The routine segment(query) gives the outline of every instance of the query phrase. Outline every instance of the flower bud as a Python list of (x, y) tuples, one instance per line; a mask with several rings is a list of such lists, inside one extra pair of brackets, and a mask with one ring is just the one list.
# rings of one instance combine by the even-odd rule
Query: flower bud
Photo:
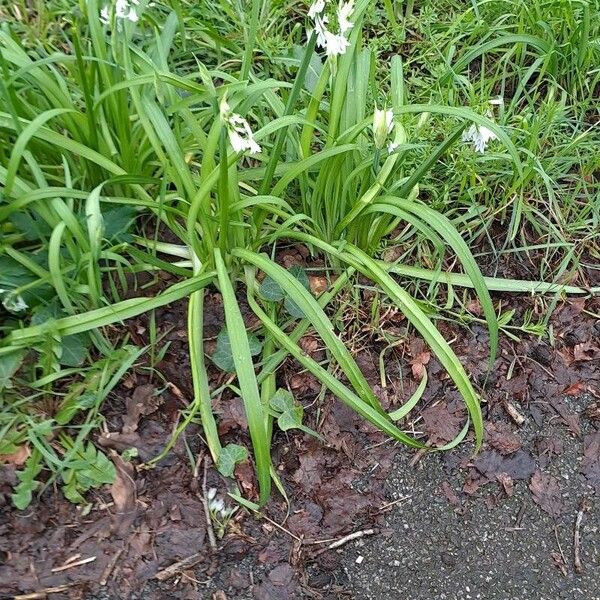
[(379, 109), (375, 108), (373, 120), (373, 135), (376, 148), (380, 150), (386, 146), (387, 139), (394, 126), (393, 115), (393, 111), (391, 110)]

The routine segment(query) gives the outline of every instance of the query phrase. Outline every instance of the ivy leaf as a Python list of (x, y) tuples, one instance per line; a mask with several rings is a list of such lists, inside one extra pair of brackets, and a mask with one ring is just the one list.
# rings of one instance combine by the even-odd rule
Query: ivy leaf
[(31, 241), (37, 240), (39, 239), (44, 240), (49, 238), (53, 230), (40, 218), (32, 215), (26, 211), (13, 212), (9, 217), (9, 221), (13, 224), (15, 228), (23, 234), (26, 240)]
[(302, 267), (296, 265), (289, 268), (289, 273), (293, 276), (308, 290), (310, 290), (310, 284), (308, 276), (306, 272)]
[(62, 351), (60, 358), (60, 364), (69, 367), (76, 367), (82, 364), (87, 355), (87, 349), (90, 342), (89, 335), (85, 332), (63, 337), (61, 341)]
[[(226, 372), (235, 372), (235, 363), (233, 357), (229, 335), (224, 327), (218, 335), (215, 351), (211, 358), (214, 364), (222, 370)], [(250, 353), (253, 357), (261, 353), (262, 347), (262, 343), (255, 335), (249, 335), (248, 340), (250, 348)]]
[(279, 388), (275, 393), (270, 400), (270, 407), (275, 411), (279, 413), (283, 413), (294, 408), (295, 402), (293, 395), (287, 390)]
[(279, 388), (268, 402), (271, 409), (277, 415), (277, 423), (280, 430), (285, 431), (292, 429), (298, 429), (321, 440), (324, 440), (318, 433), (302, 424), (304, 413), (304, 409), (302, 405), (294, 399), (293, 395), (287, 390)]
[(273, 279), (269, 276), (266, 276), (263, 280), (259, 288), (259, 293), (262, 298), (268, 301), (279, 301), (284, 300), (285, 294), (279, 284)]
[(11, 387), (11, 378), (19, 368), (25, 355), (25, 351), (20, 350), (4, 355), (0, 356), (0, 392), (5, 388)]
[[(289, 269), (289, 273), (295, 277), (307, 290), (310, 290), (310, 283), (306, 272), (301, 266), (294, 266)], [(284, 302), (284, 307), (291, 316), (295, 318), (302, 318), (305, 316), (303, 311), (299, 307), (296, 302), (286, 295)]]
[(277, 420), (278, 426), (282, 431), (286, 431), (290, 429), (303, 429), (302, 421), (304, 413), (304, 409), (300, 404), (286, 411), (279, 416)]
[(248, 458), (248, 452), (245, 447), (234, 443), (230, 443), (223, 447), (219, 455), (217, 462), (217, 468), (222, 475), (226, 477), (233, 477), (235, 466), (238, 463), (242, 462)]
[(131, 225), (137, 214), (137, 210), (134, 206), (124, 205), (103, 210), (104, 226), (104, 238), (113, 242), (124, 242), (131, 241), (132, 237), (127, 232)]

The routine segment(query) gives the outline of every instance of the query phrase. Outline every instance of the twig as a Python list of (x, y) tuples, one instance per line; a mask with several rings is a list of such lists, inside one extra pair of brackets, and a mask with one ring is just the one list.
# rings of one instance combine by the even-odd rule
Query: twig
[(79, 584), (73, 583), (59, 586), (45, 588), (37, 592), (26, 594), (13, 596), (13, 600), (45, 600), (48, 594), (59, 593), (63, 592), (74, 586)]
[(567, 562), (561, 546), (558, 534), (558, 528), (555, 524), (554, 529), (554, 531), (557, 544), (565, 569), (563, 574), (566, 576), (567, 572), (566, 568)]
[(510, 401), (506, 400), (503, 404), (506, 411), (510, 417), (516, 424), (520, 426), (525, 422), (525, 418)]
[(160, 581), (164, 581), (174, 576), (178, 573), (193, 566), (202, 561), (205, 557), (205, 552), (198, 552), (173, 564), (163, 570), (160, 571), (153, 577)]
[(79, 566), (95, 561), (97, 557), (96, 556), (92, 556), (87, 558), (75, 561), (69, 562), (59, 567), (51, 569), (51, 572), (54, 573), (60, 572), (72, 568)]
[(260, 513), (257, 513), (260, 517), (264, 519), (297, 541), (303, 544), (303, 540), (281, 525), (274, 521), (264, 514)]
[(330, 544), (327, 548), (329, 550), (337, 548), (353, 540), (361, 538), (367, 536), (375, 534), (378, 531), (374, 529), (368, 529), (351, 533), (340, 539)]
[(205, 514), (207, 525), (207, 531), (211, 550), (214, 554), (217, 550), (217, 545), (207, 499), (207, 481), (208, 459), (205, 455), (204, 462), (204, 469), (202, 487), (202, 494), (201, 499)]
[(99, 583), (102, 587), (106, 585), (117, 562), (121, 555), (124, 551), (126, 547), (121, 547), (110, 560), (103, 572)]
[(407, 500), (411, 498), (412, 497), (411, 495), (407, 495), (390, 502), (383, 505), (379, 508), (378, 512), (384, 512), (388, 510), (392, 507), (399, 503)]
[(579, 574), (583, 572), (583, 568), (581, 560), (580, 550), (581, 546), (581, 527), (584, 514), (590, 507), (586, 498), (582, 498), (575, 522), (574, 533), (574, 565), (575, 571)]
[(419, 449), (410, 461), (409, 466), (413, 469), (417, 464), (429, 451), (428, 449), (432, 446), (432, 441), (427, 441), (424, 448)]

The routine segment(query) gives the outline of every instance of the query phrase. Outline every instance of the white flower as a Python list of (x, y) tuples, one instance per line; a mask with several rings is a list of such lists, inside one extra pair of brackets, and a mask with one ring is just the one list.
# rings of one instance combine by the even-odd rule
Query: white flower
[(497, 97), (489, 100), (489, 104), (499, 106), (504, 104), (504, 101), (501, 95)]
[(327, 56), (332, 56), (343, 55), (350, 44), (343, 34), (335, 34), (325, 29), (325, 42), (324, 46), (326, 51)]
[[(116, 0), (114, 7), (115, 15), (118, 21), (118, 22), (126, 19), (134, 23), (139, 21), (139, 16), (134, 6), (139, 6), (139, 0)], [(105, 5), (100, 12), (100, 21), (105, 25), (109, 24), (110, 18), (110, 12), (109, 5)]]
[(108, 25), (110, 19), (109, 10), (108, 6), (105, 6), (101, 9), (100, 14), (100, 20), (103, 25)]
[(325, 0), (315, 0), (309, 9), (308, 14), (308, 18), (314, 19), (324, 11), (325, 5)]
[(354, 0), (339, 3), (337, 11), (337, 20), (339, 32), (335, 33), (327, 28), (329, 21), (329, 17), (323, 13), (329, 0), (315, 0), (308, 11), (308, 16), (313, 22), (314, 28), (307, 31), (309, 39), (315, 30), (317, 37), (316, 43), (320, 47), (325, 49), (327, 56), (337, 56), (345, 53), (350, 44), (347, 38), (347, 33), (351, 30), (353, 23), (349, 20), (354, 8)]
[(247, 120), (242, 117), (238, 114), (232, 112), (224, 96), (220, 104), (220, 116), (222, 120), (227, 128), (230, 143), (235, 152), (243, 152), (247, 150), (252, 154), (256, 154), (261, 152), (261, 148), (254, 138), (253, 133)]
[[(321, 47), (326, 47), (327, 40), (326, 35), (329, 33), (326, 28), (326, 24), (328, 23), (328, 17), (326, 16), (321, 17), (317, 16), (314, 21), (315, 26), (315, 30), (317, 34), (317, 45)], [(308, 30), (308, 37), (311, 37), (312, 33), (312, 30)]]
[(378, 149), (382, 149), (385, 145), (388, 136), (394, 128), (393, 112), (390, 108), (389, 110), (375, 108), (373, 119), (373, 126), (372, 124), (375, 145)]
[(498, 138), (497, 135), (485, 126), (479, 126), (472, 124), (468, 130), (464, 132), (462, 138), (463, 142), (471, 142), (475, 151), (483, 154), (485, 151), (489, 142)]
[(394, 142), (389, 142), (387, 146), (387, 150), (390, 154), (394, 152), (399, 146), (400, 145)]
[(349, 1), (339, 5), (337, 13), (338, 19), (338, 23), (341, 33), (346, 33), (353, 27), (353, 23), (348, 20), (353, 11), (354, 7), (354, 0), (349, 0)]
[(207, 498), (210, 502), (212, 500), (216, 497), (217, 489), (213, 487), (209, 489), (207, 493)]

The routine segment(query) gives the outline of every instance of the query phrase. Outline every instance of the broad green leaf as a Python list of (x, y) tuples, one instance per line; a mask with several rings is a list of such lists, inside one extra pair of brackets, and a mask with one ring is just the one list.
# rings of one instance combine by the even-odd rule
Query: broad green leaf
[(248, 457), (248, 452), (245, 447), (231, 442), (222, 448), (217, 461), (217, 468), (222, 475), (226, 477), (233, 477), (236, 464), (245, 461)]
[(62, 351), (60, 358), (60, 364), (69, 367), (76, 367), (82, 364), (87, 355), (87, 349), (90, 343), (90, 338), (87, 332), (86, 332), (63, 337), (61, 341)]
[(4, 355), (0, 355), (0, 393), (4, 388), (11, 387), (11, 379), (21, 365), (22, 362), (26, 353), (22, 350), (17, 350), (17, 351)]
[(293, 428), (302, 429), (302, 423), (304, 412), (302, 405), (297, 405), (288, 410), (287, 410), (280, 415), (277, 420), (278, 426), (283, 432)]
[(277, 302), (282, 300), (285, 298), (285, 294), (277, 282), (275, 282), (270, 276), (265, 276), (259, 288), (259, 293), (262, 298), (268, 301)]
[(35, 479), (42, 469), (42, 465), (40, 464), (39, 453), (35, 450), (24, 464), (23, 470), (15, 472), (19, 482), (13, 490), (12, 499), (14, 506), (23, 511), (31, 502), (33, 492), (38, 488), (39, 482)]
[[(235, 372), (235, 364), (232, 351), (231, 342), (227, 331), (224, 327), (218, 335), (215, 351), (211, 358), (215, 365), (225, 372)], [(249, 335), (248, 339), (251, 356), (257, 356), (262, 351), (262, 343), (255, 335)]]
[(271, 408), (276, 411), (280, 413), (293, 409), (295, 405), (295, 401), (293, 395), (289, 391), (282, 388), (279, 388), (271, 398), (269, 403)]

